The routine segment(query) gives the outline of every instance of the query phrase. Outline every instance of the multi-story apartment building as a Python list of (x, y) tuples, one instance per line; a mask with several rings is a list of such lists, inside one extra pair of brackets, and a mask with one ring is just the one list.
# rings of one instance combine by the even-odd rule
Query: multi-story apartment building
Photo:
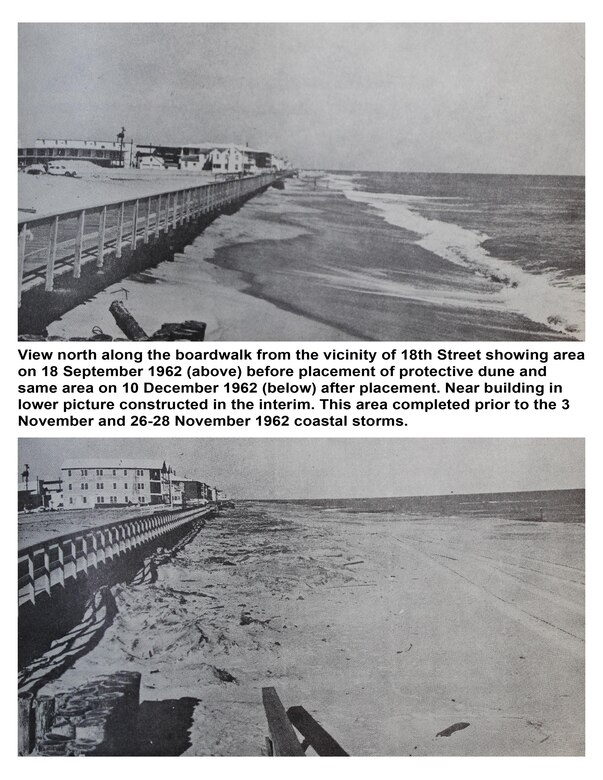
[(63, 483), (63, 504), (65, 509), (97, 508), (134, 505), (182, 504), (182, 487), (178, 484), (174, 484), (174, 472), (165, 462), (149, 461), (145, 459), (95, 458), (71, 460), (64, 463), (61, 470), (61, 476)]
[(125, 152), (122, 144), (118, 141), (73, 140), (69, 139), (51, 139), (43, 138), (37, 140), (32, 147), (18, 148), (18, 160), (20, 166), (35, 163), (43, 163), (55, 160), (84, 160), (105, 167), (122, 167), (124, 163)]

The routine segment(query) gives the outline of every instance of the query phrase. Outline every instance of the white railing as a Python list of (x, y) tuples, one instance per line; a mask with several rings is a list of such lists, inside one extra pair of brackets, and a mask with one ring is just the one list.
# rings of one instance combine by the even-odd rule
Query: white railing
[(146, 244), (179, 227), (258, 191), (284, 176), (282, 173), (265, 173), (254, 176), (212, 182), (137, 198), (112, 202), (86, 209), (62, 211), (36, 218), (21, 217), (18, 221), (18, 298), (20, 306), (23, 291), (43, 284), (47, 292), (53, 291), (56, 277), (71, 271), (75, 279), (79, 279), (83, 265), (93, 262), (101, 269), (108, 254), (121, 258), (124, 247), (134, 250), (140, 242)]

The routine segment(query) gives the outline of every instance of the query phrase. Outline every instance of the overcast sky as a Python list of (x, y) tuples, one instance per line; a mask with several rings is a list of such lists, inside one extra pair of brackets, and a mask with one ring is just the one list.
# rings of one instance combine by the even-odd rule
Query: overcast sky
[(204, 439), (100, 439), (75, 439), (21, 439), (19, 446), (19, 471), (28, 463), (31, 477), (55, 479), (64, 460), (80, 457), (157, 458), (159, 465), (165, 459), (179, 475), (197, 478), (226, 491), (233, 498), (329, 498), (419, 495), (571, 488), (584, 487), (584, 445), (581, 439)]
[(309, 24), (207, 25), (178, 24), (21, 24), (19, 49), (20, 143), (47, 136), (112, 140), (123, 124), (128, 137), (139, 143), (191, 143), (197, 141), (232, 141), (287, 154), (295, 166), (339, 169), (582, 174), (584, 169), (584, 34), (582, 25), (543, 24), (409, 24), (387, 25)]

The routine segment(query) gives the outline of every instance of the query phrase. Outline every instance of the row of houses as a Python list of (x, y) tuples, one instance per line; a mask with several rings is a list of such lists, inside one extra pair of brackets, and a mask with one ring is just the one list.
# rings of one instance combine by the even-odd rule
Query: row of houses
[(74, 160), (90, 162), (103, 167), (125, 167), (129, 155), (128, 165), (144, 169), (162, 169), (169, 168), (188, 171), (207, 171), (217, 174), (251, 175), (259, 172), (284, 170), (289, 167), (288, 160), (280, 155), (231, 143), (219, 143), (205, 142), (173, 145), (153, 144), (135, 145), (131, 143), (128, 149), (121, 140), (108, 142), (101, 141), (38, 138), (33, 146), (18, 148), (18, 161), (19, 167), (59, 160)]
[(95, 458), (70, 460), (62, 464), (60, 480), (51, 482), (38, 480), (31, 486), (21, 483), (19, 487), (19, 511), (38, 509), (58, 509), (71, 510), (93, 508), (100, 509), (132, 506), (163, 505), (174, 507), (218, 501), (218, 489), (198, 480), (177, 476), (176, 472), (168, 463), (141, 459), (134, 460), (119, 458), (107, 459)]

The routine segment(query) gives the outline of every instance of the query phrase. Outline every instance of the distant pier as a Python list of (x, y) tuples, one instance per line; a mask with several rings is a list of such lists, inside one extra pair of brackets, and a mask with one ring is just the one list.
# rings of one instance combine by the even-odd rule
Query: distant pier
[(59, 211), (38, 217), (23, 216), (18, 219), (18, 274), (19, 334), (43, 334), (46, 326), (89, 297), (131, 273), (156, 265), (163, 260), (170, 259), (201, 233), (204, 228), (219, 215), (236, 209), (247, 200), (270, 186), (282, 187), (284, 180), (293, 173), (286, 171), (218, 181), (137, 198), (112, 202), (78, 210)]

